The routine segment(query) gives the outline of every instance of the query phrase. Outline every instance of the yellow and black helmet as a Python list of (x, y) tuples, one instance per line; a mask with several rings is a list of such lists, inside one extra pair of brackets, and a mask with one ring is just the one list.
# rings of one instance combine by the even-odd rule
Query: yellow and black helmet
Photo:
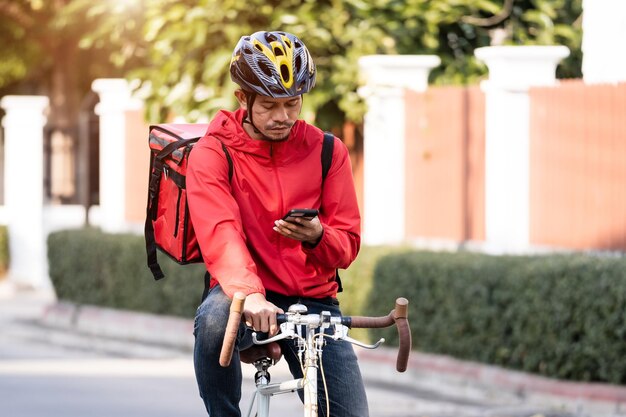
[(275, 31), (269, 32), (261, 31), (241, 38), (234, 50), (230, 65), (231, 78), (235, 83), (239, 84), (244, 91), (277, 98), (292, 97), (306, 93), (312, 89), (315, 84), (316, 68), (306, 47), (295, 35), (285, 32)]

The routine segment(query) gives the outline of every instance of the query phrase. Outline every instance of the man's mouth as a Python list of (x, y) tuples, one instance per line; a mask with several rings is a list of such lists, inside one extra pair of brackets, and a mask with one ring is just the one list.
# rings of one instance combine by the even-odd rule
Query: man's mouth
[(291, 125), (283, 125), (281, 126), (275, 126), (268, 129), (268, 130), (273, 131), (283, 131), (288, 129), (292, 127)]

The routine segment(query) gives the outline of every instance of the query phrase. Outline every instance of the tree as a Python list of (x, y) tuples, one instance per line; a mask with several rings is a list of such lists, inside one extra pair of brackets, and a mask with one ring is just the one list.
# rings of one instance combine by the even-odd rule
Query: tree
[(50, 124), (59, 129), (71, 129), (75, 121), (82, 97), (90, 90), (91, 81), (101, 74), (111, 74), (114, 70), (109, 61), (110, 50), (103, 55), (92, 49), (79, 48), (80, 39), (85, 35), (87, 28), (79, 24), (81, 18), (74, 21), (63, 18), (63, 12), (72, 0), (0, 0), (0, 41), (3, 58), (0, 62), (0, 93), (33, 94), (49, 95), (51, 103)]
[(486, 73), (486, 68), (473, 57), (473, 49), (496, 42), (510, 44), (566, 44), (574, 53), (560, 69), (560, 76), (580, 76), (581, 0), (254, 0), (243, 2), (235, 0), (129, 0), (123, 1), (65, 0), (56, 27), (81, 29), (80, 46), (85, 51), (110, 52), (111, 61), (129, 78), (138, 80), (138, 90), (147, 100), (149, 121), (161, 121), (171, 114), (185, 115), (190, 120), (208, 119), (218, 108), (235, 106), (232, 93), (235, 87), (229, 80), (228, 65), (233, 46), (242, 35), (269, 28), (293, 32), (303, 37), (318, 67), (318, 84), (305, 101), (305, 117), (316, 117), (323, 128), (339, 124), (345, 119), (360, 121), (364, 108), (356, 90), (359, 84), (358, 57), (370, 54), (435, 54), (441, 57), (443, 64), (432, 73), (431, 81), (440, 84), (473, 83)]
[[(71, 0), (0, 0), (0, 41), (2, 57), (0, 61), (0, 96), (8, 94), (31, 94), (49, 96), (50, 102), (44, 145), (52, 151), (46, 152), (46, 164), (55, 175), (46, 176), (47, 196), (54, 201), (77, 201), (76, 180), (85, 181), (89, 179), (76, 176), (77, 167), (75, 154), (61, 150), (77, 150), (79, 146), (78, 129), (79, 114), (86, 98), (92, 98), (85, 104), (93, 106), (93, 98), (88, 96), (93, 79), (105, 75), (117, 75), (109, 59), (112, 50), (99, 51), (94, 48), (85, 49), (79, 47), (80, 40), (89, 28), (81, 24), (86, 16), (78, 16), (74, 19), (67, 19), (64, 12)], [(50, 157), (57, 149), (62, 159)]]

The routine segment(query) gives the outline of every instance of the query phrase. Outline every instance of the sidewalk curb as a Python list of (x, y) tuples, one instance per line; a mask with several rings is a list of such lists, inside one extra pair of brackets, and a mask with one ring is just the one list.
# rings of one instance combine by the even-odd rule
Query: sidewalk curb
[(58, 302), (46, 308), (39, 322), (45, 326), (75, 331), (85, 334), (169, 347), (192, 351), (194, 343), (193, 330), (193, 320), (170, 316), (162, 316), (145, 313), (99, 307), (88, 305), (78, 305), (66, 302)]
[[(485, 364), (460, 360), (447, 356), (411, 351), (407, 373), (420, 377), (411, 380), (429, 378), (436, 380), (445, 379), (446, 383), (454, 383), (458, 387), (471, 386), (478, 387), (486, 392), (505, 391), (510, 395), (529, 400), (535, 400), (564, 408), (573, 408), (591, 410), (614, 412), (623, 408), (626, 403), (626, 387), (602, 383), (579, 382), (559, 380)], [(359, 351), (359, 360), (371, 363), (386, 364), (388, 368), (395, 367), (396, 352), (392, 349)], [(376, 375), (383, 376), (381, 371)]]

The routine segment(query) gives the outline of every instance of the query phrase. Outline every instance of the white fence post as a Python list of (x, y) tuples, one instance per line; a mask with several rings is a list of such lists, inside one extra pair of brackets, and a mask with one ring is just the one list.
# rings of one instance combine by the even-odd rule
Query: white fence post
[(2, 121), (5, 132), (5, 206), (8, 225), (10, 258), (9, 279), (14, 282), (37, 288), (50, 288), (51, 284), (48, 276), (48, 272), (43, 212), (43, 199), (44, 195), (43, 182), (43, 129), (47, 121), (44, 111), (50, 102), (47, 96), (5, 96), (0, 102), (0, 106), (5, 110), (6, 114)]
[(363, 56), (359, 61), (360, 71), (365, 77), (367, 84), (358, 91), (366, 100), (368, 108), (365, 118), (364, 131), (364, 155), (363, 242), (367, 244), (399, 244), (405, 239), (405, 123), (405, 90), (426, 91), (428, 84), (428, 76), (431, 70), (440, 64), (440, 60), (437, 56), (391, 55)]
[(140, 107), (141, 102), (131, 97), (131, 89), (126, 80), (122, 79), (97, 79), (92, 84), (92, 90), (99, 94), (100, 101), (96, 108), (96, 112), (100, 118), (100, 201), (98, 215), (99, 223), (103, 231), (114, 233), (128, 231), (125, 213), (126, 207), (126, 132), (126, 111)]
[(583, 0), (583, 30), (582, 49), (583, 55), (582, 70), (584, 81), (588, 83), (609, 83), (626, 82), (626, 49), (623, 42), (626, 37), (626, 2), (622, 0)]
[(552, 85), (556, 83), (555, 71), (558, 62), (569, 54), (569, 50), (563, 46), (496, 46), (476, 49), (475, 54), (477, 58), (485, 62), (489, 69), (489, 79), (481, 84), (486, 96), (485, 181), (485, 215), (486, 249), (493, 252), (526, 251), (529, 247), (529, 161), (529, 134), (530, 104), (528, 91), (530, 87)]

